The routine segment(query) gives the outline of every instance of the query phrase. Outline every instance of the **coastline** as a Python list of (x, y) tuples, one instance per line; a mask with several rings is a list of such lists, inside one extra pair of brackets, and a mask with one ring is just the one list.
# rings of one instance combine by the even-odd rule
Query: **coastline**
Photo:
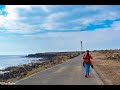
[(6, 68), (14, 66), (19, 66), (24, 64), (28, 64), (32, 62), (35, 62), (39, 59), (43, 59), (42, 58), (38, 58), (32, 57), (28, 58), (30, 57), (25, 57), (28, 55), (0, 55), (0, 72), (4, 73), (2, 71)]
[[(54, 55), (50, 53), (50, 55), (53, 55), (49, 57), (48, 53), (44, 53), (44, 55), (47, 54), (47, 57), (43, 56), (46, 58), (43, 58), (42, 62), (43, 61), (42, 63), (41, 60), (36, 60), (38, 61), (34, 63), (24, 64), (20, 66), (15, 66), (9, 67), (3, 70), (6, 71), (10, 71), (6, 73), (5, 72), (2, 76), (0, 73), (0, 82), (7, 82), (5, 83), (9, 82), (13, 82), (24, 78), (29, 76), (33, 74), (41, 71), (56, 65), (67, 61), (68, 60), (75, 57), (79, 55), (79, 52), (61, 52), (57, 53), (54, 53)], [(34, 55), (36, 55), (35, 53)]]

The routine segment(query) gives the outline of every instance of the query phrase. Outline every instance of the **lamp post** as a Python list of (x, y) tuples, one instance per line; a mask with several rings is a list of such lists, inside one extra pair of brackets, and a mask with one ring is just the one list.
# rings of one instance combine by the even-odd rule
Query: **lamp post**
[(81, 42), (81, 56), (82, 54), (82, 40)]

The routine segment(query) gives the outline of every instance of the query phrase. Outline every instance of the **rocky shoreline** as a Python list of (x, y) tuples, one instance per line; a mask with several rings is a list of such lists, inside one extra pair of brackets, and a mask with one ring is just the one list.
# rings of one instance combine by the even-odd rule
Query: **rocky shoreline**
[(12, 80), (13, 79), (19, 80), (20, 79), (25, 77), (29, 75), (29, 71), (30, 72), (38, 68), (42, 68), (40, 69), (43, 70), (45, 69), (53, 66), (64, 62), (81, 54), (78, 52), (59, 52), (55, 53), (41, 53), (31, 54), (25, 57), (41, 57), (43, 58), (42, 61), (44, 62), (41, 62), (41, 60), (38, 60), (38, 61), (34, 63), (24, 64), (20, 66), (16, 66), (8, 67), (1, 71), (7, 71), (6, 73), (2, 74), (0, 74), (0, 82), (8, 82)]

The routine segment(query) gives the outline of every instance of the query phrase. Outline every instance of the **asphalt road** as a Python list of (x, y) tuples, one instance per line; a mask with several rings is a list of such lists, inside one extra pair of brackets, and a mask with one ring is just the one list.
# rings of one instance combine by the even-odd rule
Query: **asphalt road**
[(85, 73), (84, 67), (82, 65), (82, 61), (83, 61), (81, 56), (80, 56), (73, 58), (66, 62), (65, 63), (54, 66), (51, 68), (45, 70), (41, 72), (37, 73), (33, 75), (23, 79), (16, 82), (15, 81), (15, 85), (103, 85), (103, 82), (102, 81), (94, 70), (94, 69), (91, 68), (90, 71), (90, 76), (91, 77), (87, 78), (84, 77)]

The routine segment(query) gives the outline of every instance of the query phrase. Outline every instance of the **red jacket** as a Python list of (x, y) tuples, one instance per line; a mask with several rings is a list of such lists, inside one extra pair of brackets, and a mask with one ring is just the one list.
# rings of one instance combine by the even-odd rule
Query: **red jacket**
[(92, 65), (91, 58), (92, 60), (92, 56), (89, 54), (85, 53), (83, 56), (83, 57), (84, 62), (82, 62), (88, 64)]

